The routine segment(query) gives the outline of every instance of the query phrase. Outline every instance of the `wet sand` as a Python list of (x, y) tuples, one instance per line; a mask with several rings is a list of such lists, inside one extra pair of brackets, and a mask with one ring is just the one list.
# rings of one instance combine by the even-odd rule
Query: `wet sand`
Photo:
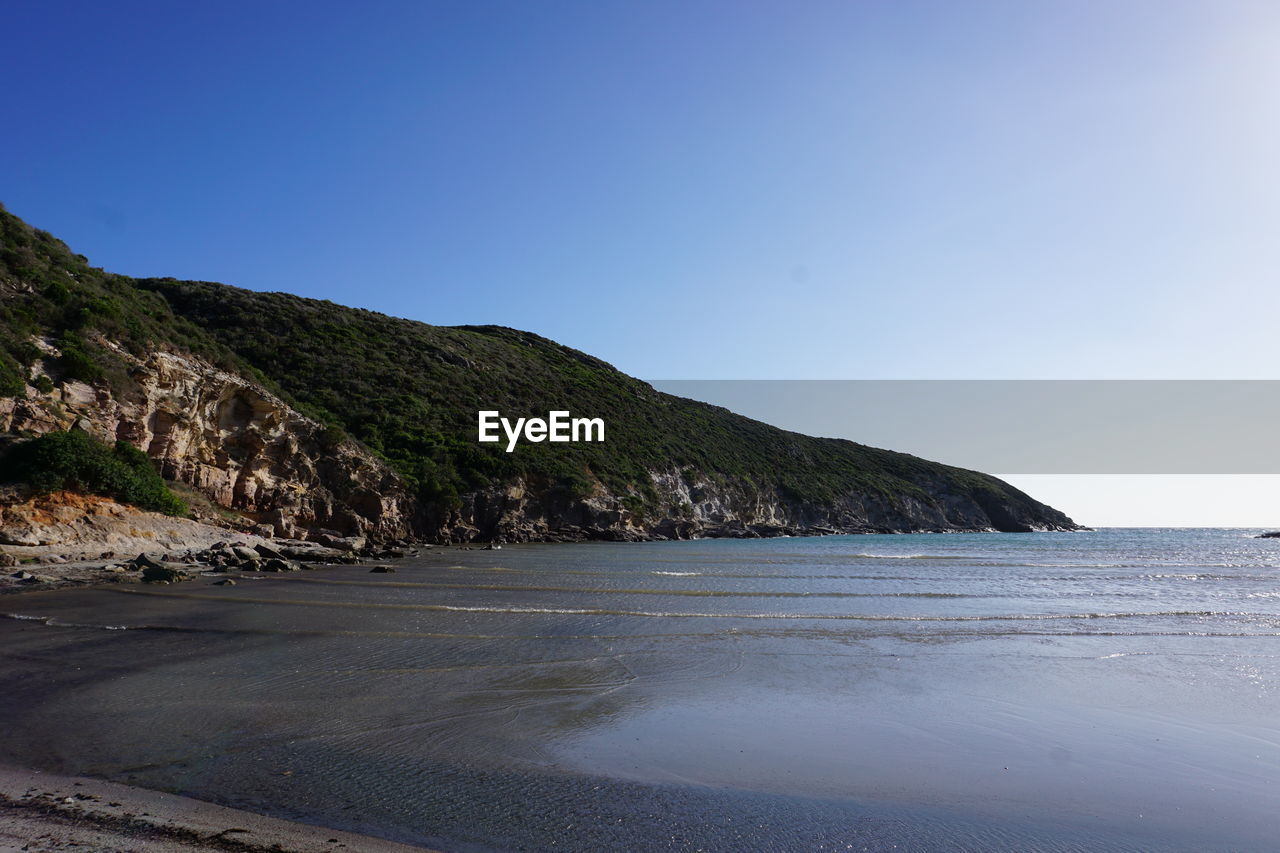
[(100, 780), (0, 767), (0, 850), (45, 851), (137, 851), (141, 853), (184, 853), (222, 850), (249, 853), (328, 853), (332, 851), (367, 851), (371, 853), (420, 853), (425, 849), (349, 833), (277, 819), (183, 797)]
[(510, 547), (499, 552), (437, 551), (397, 563), (395, 575), (374, 574), (367, 565), (251, 577), (229, 589), (206, 577), (173, 586), (124, 585), (30, 592), (5, 597), (0, 629), (0, 712), (6, 725), (0, 756), (13, 764), (105, 778), (289, 819), (460, 853), (518, 850), (646, 850), (1181, 851), (1274, 849), (1280, 758), (1274, 724), (1280, 665), (1273, 648), (1280, 631), (1280, 545), (1239, 532), (1139, 532), (1048, 536), (829, 537), (823, 540)]

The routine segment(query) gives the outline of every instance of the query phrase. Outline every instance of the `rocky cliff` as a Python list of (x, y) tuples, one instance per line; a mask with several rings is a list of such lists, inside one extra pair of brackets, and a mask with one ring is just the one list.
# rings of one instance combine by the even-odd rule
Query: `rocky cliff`
[(508, 541), (572, 541), (588, 539), (627, 541), (713, 537), (743, 538), (844, 533), (882, 533), (985, 531), (1023, 532), (1079, 529), (1068, 517), (1051, 509), (1045, 512), (934, 483), (934, 494), (890, 496), (851, 493), (826, 506), (785, 497), (779, 490), (693, 478), (688, 470), (652, 471), (651, 477), (658, 500), (674, 510), (660, 517), (630, 509), (628, 495), (618, 496), (599, 484), (592, 495), (578, 500), (522, 480), (500, 487), (484, 489), (464, 496), (461, 506), (441, 519), (432, 534), (437, 540), (458, 542), (492, 538)]
[(584, 497), (518, 476), (509, 482), (467, 492), (451, 507), (433, 506), (409, 493), (403, 481), (388, 465), (350, 439), (335, 436), (321, 423), (305, 416), (260, 385), (192, 356), (160, 351), (138, 359), (111, 340), (96, 339), (129, 366), (129, 391), (117, 394), (104, 379), (90, 384), (58, 376), (59, 351), (49, 339), (32, 340), (43, 355), (32, 365), (25, 394), (0, 399), (0, 432), (12, 435), (81, 428), (107, 441), (123, 440), (146, 452), (166, 479), (184, 483), (250, 522), (255, 533), (291, 538), (364, 537), (375, 540), (418, 538), (444, 542), (686, 539), (701, 537), (750, 537), (861, 532), (1075, 529), (1070, 519), (1046, 507), (1043, 512), (951, 488), (945, 479), (919, 483), (920, 494), (849, 494), (826, 506), (785, 497), (780, 491), (698, 474), (692, 467), (649, 471), (656, 505), (671, 508), (666, 514), (637, 509), (631, 493), (618, 494), (596, 479)]
[(130, 386), (125, 394), (116, 394), (105, 380), (89, 383), (59, 378), (56, 365), (62, 354), (51, 341), (33, 340), (43, 355), (32, 368), (25, 396), (0, 398), (0, 432), (36, 434), (79, 427), (109, 442), (123, 440), (146, 452), (166, 479), (188, 484), (217, 504), (252, 520), (263, 533), (293, 538), (307, 533), (394, 538), (414, 535), (422, 526), (417, 503), (406, 494), (402, 482), (387, 466), (348, 438), (333, 440), (322, 424), (300, 414), (261, 386), (188, 355), (159, 351), (139, 360), (112, 341), (99, 338), (96, 343), (113, 351), (128, 367)]
[[(0, 208), (0, 442), (73, 427), (144, 450), (165, 479), (186, 484), (257, 532), (289, 537), (362, 536), (377, 540), (410, 536), (439, 541), (675, 538), (840, 532), (1075, 529), (1070, 518), (989, 476), (851, 442), (790, 433), (713, 406), (665, 394), (593, 357), (528, 332), (493, 326), (440, 327), (280, 293), (251, 292), (215, 283), (129, 278), (94, 268), (59, 241)], [(607, 440), (589, 443), (523, 443), (513, 452), (476, 441), (476, 412), (483, 409), (523, 417), (561, 409), (607, 422)]]

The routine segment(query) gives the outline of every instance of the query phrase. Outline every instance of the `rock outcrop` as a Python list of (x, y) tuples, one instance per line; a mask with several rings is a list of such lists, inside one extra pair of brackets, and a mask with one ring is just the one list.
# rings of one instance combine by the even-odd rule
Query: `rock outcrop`
[(163, 552), (207, 547), (216, 542), (229, 539), (249, 547), (266, 540), (248, 533), (237, 533), (189, 519), (172, 517), (127, 506), (103, 497), (62, 492), (10, 502), (0, 502), (0, 543), (5, 557), (46, 560), (53, 553), (65, 560), (93, 559), (105, 552), (132, 555), (142, 551)]
[[(731, 480), (713, 481), (684, 468), (649, 472), (655, 500), (638, 508), (634, 495), (617, 495), (597, 481), (586, 497), (524, 479), (463, 494), (458, 505), (444, 513), (419, 503), (389, 467), (353, 441), (333, 438), (324, 425), (299, 413), (263, 387), (192, 356), (160, 351), (138, 360), (110, 341), (100, 340), (130, 365), (130, 389), (117, 395), (105, 380), (92, 385), (63, 379), (44, 392), (29, 384), (26, 397), (0, 398), (0, 433), (37, 433), (77, 427), (110, 441), (123, 440), (146, 452), (166, 479), (187, 484), (217, 505), (237, 512), (260, 535), (323, 541), (339, 537), (366, 537), (377, 540), (413, 537), (445, 542), (685, 539), (703, 537), (749, 537), (866, 532), (1076, 529), (1068, 517), (1037, 504), (1039, 512), (989, 493), (951, 490), (942, 479), (917, 483), (919, 494), (852, 493), (827, 505), (791, 500), (775, 489), (751, 487)], [(35, 544), (39, 536), (9, 524), (9, 544)], [(47, 340), (38, 342), (52, 364), (59, 354)]]
[[(259, 534), (341, 543), (414, 537), (442, 541), (678, 538), (879, 531), (1076, 529), (1069, 518), (990, 476), (848, 441), (791, 433), (705, 403), (664, 394), (598, 359), (530, 332), (497, 326), (436, 326), (284, 293), (249, 291), (211, 282), (132, 278), (100, 270), (52, 236), (0, 208), (0, 447), (23, 436), (77, 427), (109, 441), (123, 441), (145, 452), (165, 478), (190, 486), (189, 505), (208, 501), (207, 516)], [(608, 440), (562, 444), (532, 439), (513, 451), (475, 442), (476, 411), (489, 409), (518, 415), (563, 410), (608, 423)]]
[(511, 542), (538, 541), (691, 539), (706, 537), (753, 538), (792, 535), (867, 533), (988, 531), (1019, 532), (1080, 529), (1067, 516), (1044, 506), (1039, 512), (982, 491), (949, 490), (944, 482), (921, 482), (922, 495), (851, 494), (826, 506), (787, 498), (775, 489), (758, 489), (739, 484), (718, 483), (675, 469), (650, 473), (659, 504), (669, 507), (669, 512), (659, 517), (631, 510), (629, 496), (614, 495), (598, 483), (593, 495), (573, 500), (563, 492), (519, 481), (504, 487), (483, 490), (463, 496), (462, 505), (440, 523), (433, 536), (443, 541), (502, 540)]
[[(349, 439), (334, 439), (324, 425), (299, 413), (263, 387), (190, 356), (160, 351), (139, 360), (109, 341), (100, 340), (130, 366), (130, 388), (117, 395), (105, 380), (92, 384), (64, 380), (45, 393), (30, 384), (25, 397), (0, 398), (0, 432), (36, 434), (78, 427), (110, 442), (123, 440), (146, 452), (166, 479), (188, 484), (216, 503), (256, 522), (261, 533), (292, 538), (308, 534), (397, 538), (413, 534), (421, 525), (417, 503), (407, 493), (400, 479), (381, 461)], [(58, 353), (48, 341), (38, 343), (48, 357), (42, 364), (51, 363)]]

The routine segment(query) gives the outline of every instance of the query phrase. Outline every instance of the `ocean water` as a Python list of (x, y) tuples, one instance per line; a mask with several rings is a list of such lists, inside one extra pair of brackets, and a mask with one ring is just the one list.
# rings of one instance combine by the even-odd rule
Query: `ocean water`
[(115, 586), (0, 597), (0, 758), (23, 765), (104, 777), (448, 850), (1275, 850), (1280, 838), (1280, 540), (1254, 539), (1255, 530), (1111, 530), (1080, 533), (862, 536), (737, 541), (511, 546), (496, 552), (439, 549), (383, 575), (355, 566), (289, 575), (246, 576), (234, 587), (211, 587), (212, 577), (167, 587)]

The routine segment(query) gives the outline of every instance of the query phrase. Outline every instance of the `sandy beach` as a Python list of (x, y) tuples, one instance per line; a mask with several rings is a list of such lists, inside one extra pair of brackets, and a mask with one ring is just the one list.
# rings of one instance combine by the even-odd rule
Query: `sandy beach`
[(65, 776), (0, 766), (0, 851), (138, 851), (142, 853), (187, 853), (191, 851), (265, 851), (299, 853), (342, 850), (391, 853), (426, 849), (339, 831), (272, 818), (174, 795), (94, 779)]
[[(0, 851), (143, 851), (151, 853), (222, 850), (245, 851), (401, 851), (426, 849), (250, 813), (189, 798), (91, 778), (66, 776), (0, 765)], [(104, 584), (139, 584), (142, 574), (129, 560), (135, 553), (150, 553), (159, 564), (172, 565), (190, 578), (227, 577), (232, 569), (209, 572), (210, 545), (221, 539), (243, 549), (258, 546), (280, 548), (318, 562), (351, 559), (346, 553), (298, 541), (272, 540), (189, 521), (127, 511), (129, 530), (102, 523), (80, 535), (66, 537), (70, 544), (16, 546), (8, 543), (0, 552), (12, 558), (0, 577), (0, 594)], [(139, 529), (139, 519), (163, 526), (160, 530)], [(94, 501), (114, 511), (115, 505), (107, 501)]]
[[(576, 545), (510, 545), (497, 552), (442, 547), (394, 561), (395, 575), (366, 564), (293, 572), (230, 572), (174, 584), (120, 583), (25, 591), (4, 597), (0, 705), (7, 728), (0, 755), (5, 764), (91, 777), (440, 850), (902, 850), (1177, 851), (1274, 849), (1274, 641), (1280, 604), (1258, 594), (1274, 587), (1277, 540), (1255, 539), (1256, 530), (1115, 530), (1030, 537), (979, 534)], [(28, 823), (65, 806), (86, 831), (121, 833), (121, 813), (161, 815), (150, 802), (121, 810), (117, 796), (27, 777), (9, 785), (7, 799), (30, 804), (8, 817), (13, 834), (54, 845), (68, 822)], [(249, 824), (238, 818), (205, 824), (195, 844)], [(186, 839), (124, 824), (147, 841), (193, 843)], [(147, 849), (90, 835), (91, 849)], [(87, 804), (116, 822), (81, 822)], [(179, 824), (204, 807), (185, 803)]]

